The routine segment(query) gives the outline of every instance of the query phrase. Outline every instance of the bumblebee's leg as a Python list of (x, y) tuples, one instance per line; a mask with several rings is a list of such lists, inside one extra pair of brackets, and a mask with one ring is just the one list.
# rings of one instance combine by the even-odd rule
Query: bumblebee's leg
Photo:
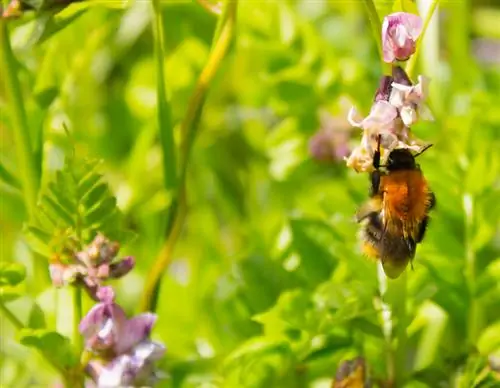
[(380, 166), (381, 153), (380, 149), (381, 143), (381, 136), (379, 133), (377, 141), (377, 147), (374, 153), (373, 158), (372, 165), (375, 170), (371, 174), (371, 181), (370, 196), (374, 196), (379, 194), (380, 178), (381, 174), (379, 170)]
[(376, 170), (371, 173), (371, 182), (370, 191), (369, 195), (372, 197), (379, 194), (380, 186), (380, 175), (381, 177), (380, 171)]
[(430, 218), (426, 216), (422, 221), (419, 226), (418, 234), (416, 239), (415, 241), (416, 243), (420, 243), (423, 239), (425, 235), (426, 230), (428, 225), (429, 219)]
[(380, 152), (381, 142), (381, 136), (379, 133), (377, 140), (377, 148), (374, 153), (372, 164), (374, 168), (374, 169), (378, 170), (380, 166), (381, 150)]
[(429, 192), (429, 198), (428, 207), (427, 205), (428, 210), (429, 210), (433, 209), (436, 205), (436, 198), (434, 193), (433, 192)]

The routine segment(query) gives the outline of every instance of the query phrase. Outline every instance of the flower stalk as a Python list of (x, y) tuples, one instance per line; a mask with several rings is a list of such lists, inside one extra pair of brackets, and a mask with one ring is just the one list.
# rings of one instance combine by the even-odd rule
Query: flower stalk
[(13, 53), (6, 21), (0, 19), (0, 73), (4, 76), (6, 92), (10, 107), (9, 112), (14, 135), (14, 139), (18, 163), (18, 168), (22, 181), (22, 188), (24, 196), (25, 205), (29, 215), (31, 216), (35, 207), (38, 188), (38, 175), (36, 171), (34, 156), (23, 98), (20, 83), (18, 78), (16, 60)]
[(379, 55), (381, 61), (382, 71), (385, 74), (390, 74), (390, 65), (383, 61), (383, 52), (382, 47), (381, 36), (382, 24), (374, 3), (373, 0), (365, 0), (364, 2), (367, 11), (373, 34), (376, 42)]
[(432, 3), (431, 3), (425, 18), (423, 24), (420, 41), (416, 46), (416, 50), (412, 57), (408, 61), (406, 67), (406, 73), (411, 77), (412, 77), (420, 50), (421, 46), (421, 41), (422, 43), (426, 31), (430, 23), (434, 13), (439, 3), (439, 0), (432, 0)]
[(227, 0), (222, 11), (214, 37), (214, 43), (207, 62), (199, 77), (189, 103), (185, 117), (181, 124), (180, 166), (177, 190), (170, 213), (174, 221), (167, 227), (167, 238), (146, 280), (141, 306), (141, 311), (155, 311), (161, 280), (164, 273), (171, 261), (173, 252), (183, 227), (187, 210), (186, 201), (186, 177), (188, 164), (193, 144), (198, 132), (198, 126), (209, 87), (227, 52), (233, 37), (236, 23), (237, 1), (233, 0)]

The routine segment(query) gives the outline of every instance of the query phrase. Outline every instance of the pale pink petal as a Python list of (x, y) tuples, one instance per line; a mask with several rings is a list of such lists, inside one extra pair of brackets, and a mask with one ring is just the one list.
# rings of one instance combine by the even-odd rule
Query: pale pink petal
[(409, 34), (413, 40), (417, 40), (421, 33), (423, 28), (422, 18), (419, 16), (414, 14), (408, 13), (403, 13), (404, 14), (402, 17), (402, 22), (406, 28)]
[(357, 112), (355, 108), (353, 106), (349, 111), (347, 118), (348, 121), (351, 126), (361, 128), (362, 126), (362, 121), (364, 120), (356, 120), (355, 116), (357, 115)]
[(118, 333), (119, 340), (115, 345), (114, 349), (116, 354), (122, 354), (128, 351), (133, 347), (148, 337), (157, 318), (156, 314), (148, 313), (144, 313), (127, 321), (125, 325), (121, 327)]

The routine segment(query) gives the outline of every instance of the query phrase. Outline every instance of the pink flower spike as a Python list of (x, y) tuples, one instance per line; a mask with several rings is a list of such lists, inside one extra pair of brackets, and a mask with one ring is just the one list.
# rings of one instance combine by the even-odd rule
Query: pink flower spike
[(384, 18), (382, 29), (382, 42), (384, 61), (388, 63), (392, 63), (396, 60), (401, 61), (405, 61), (415, 52), (416, 46), (416, 42), (422, 31), (422, 20), (418, 15), (402, 12), (398, 12), (389, 15)]

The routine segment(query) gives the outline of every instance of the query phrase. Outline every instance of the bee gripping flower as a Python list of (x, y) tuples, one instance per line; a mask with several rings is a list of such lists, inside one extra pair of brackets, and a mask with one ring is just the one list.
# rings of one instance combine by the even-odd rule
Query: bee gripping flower
[(384, 62), (391, 63), (396, 60), (401, 61), (407, 60), (416, 50), (416, 42), (422, 31), (422, 20), (418, 15), (402, 12), (398, 12), (389, 15), (384, 18), (382, 29), (382, 43)]

